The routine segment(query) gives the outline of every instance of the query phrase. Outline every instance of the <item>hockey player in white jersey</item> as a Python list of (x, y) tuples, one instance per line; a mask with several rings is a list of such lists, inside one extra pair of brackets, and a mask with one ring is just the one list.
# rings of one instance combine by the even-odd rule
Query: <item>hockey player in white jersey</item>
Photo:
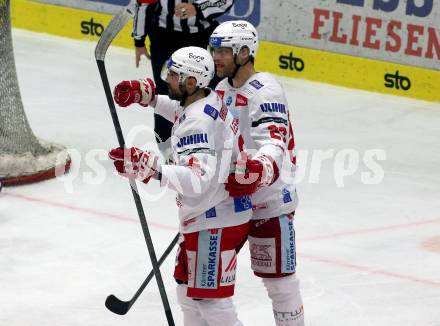
[[(296, 261), (294, 223), (294, 213), (297, 206), (297, 196), (293, 180), (295, 168), (294, 141), (287, 100), (280, 85), (271, 74), (262, 72), (256, 73), (254, 66), (254, 60), (258, 47), (258, 38), (256, 29), (247, 21), (230, 21), (219, 25), (210, 37), (210, 50), (216, 66), (217, 75), (224, 79), (217, 85), (216, 90), (239, 123), (239, 129), (244, 138), (248, 159), (245, 164), (247, 172), (243, 175), (232, 174), (228, 179), (226, 188), (232, 196), (252, 195), (254, 211), (249, 230), (249, 243), (251, 254), (251, 265), (255, 275), (261, 277), (271, 300), (275, 319), (277, 326), (304, 326), (303, 306), (299, 286), (299, 282), (295, 275)], [(253, 174), (254, 178), (247, 177)]]
[(248, 222), (252, 214), (252, 205), (248, 196), (230, 197), (224, 186), (234, 162), (238, 158), (240, 146), (243, 142), (233, 118), (217, 94), (206, 87), (214, 75), (214, 65), (212, 57), (204, 48), (188, 47), (176, 51), (169, 60), (162, 78), (167, 82), (170, 96), (154, 95), (154, 83), (149, 79), (138, 81), (123, 81), (116, 86), (114, 93), (115, 101), (121, 106), (127, 106), (133, 103), (154, 107), (154, 112), (174, 123), (172, 133), (172, 149), (175, 165), (160, 164), (160, 157), (149, 151), (144, 151), (134, 148), (124, 150), (120, 148), (114, 149), (109, 154), (115, 165), (118, 172), (125, 176), (132, 174), (145, 183), (153, 179), (159, 180), (161, 186), (168, 186), (176, 191), (182, 237), (177, 256), (174, 276), (177, 282), (177, 298), (184, 314), (184, 324), (194, 326), (204, 325), (217, 326), (229, 325), (234, 326), (242, 325), (238, 319), (231, 298), (234, 292), (235, 274), (237, 263), (237, 253), (245, 242), (248, 231)]

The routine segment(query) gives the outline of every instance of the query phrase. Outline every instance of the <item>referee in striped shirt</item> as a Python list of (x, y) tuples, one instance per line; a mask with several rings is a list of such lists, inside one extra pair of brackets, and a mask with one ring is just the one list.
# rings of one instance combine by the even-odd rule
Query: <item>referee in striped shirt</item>
[[(133, 33), (136, 56), (136, 66), (138, 67), (142, 54), (151, 59), (153, 74), (156, 85), (156, 93), (161, 94), (168, 94), (168, 88), (165, 82), (160, 79), (161, 70), (164, 64), (177, 49), (188, 46), (197, 46), (207, 49), (209, 37), (218, 24), (215, 18), (227, 12), (234, 4), (234, 0), (136, 0)], [(162, 153), (167, 159), (169, 144), (165, 143), (170, 137), (172, 125), (169, 121), (158, 115), (155, 115), (155, 125), (156, 139)], [(148, 35), (150, 42), (150, 52), (145, 47), (145, 39)], [(213, 90), (219, 80), (215, 77), (210, 86)]]

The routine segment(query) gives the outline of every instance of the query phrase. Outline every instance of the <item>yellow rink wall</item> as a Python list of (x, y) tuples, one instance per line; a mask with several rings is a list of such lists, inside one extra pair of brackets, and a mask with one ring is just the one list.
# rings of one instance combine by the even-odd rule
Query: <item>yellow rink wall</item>
[[(25, 0), (13, 0), (11, 3), (12, 27), (61, 36), (84, 40), (97, 41), (102, 31), (112, 18), (111, 15), (96, 12), (53, 5)], [(134, 45), (130, 36), (132, 29), (132, 24), (130, 21), (119, 34), (112, 44), (118, 46), (130, 48)]]
[(268, 42), (263, 42), (260, 47), (260, 54), (257, 58), (257, 68), (272, 72), (276, 74), (291, 77), (300, 78), (353, 88), (426, 100), (440, 103), (440, 71), (433, 70), (352, 56)]
[[(257, 69), (267, 71), (284, 76), (328, 83), (341, 86), (421, 99), (440, 103), (440, 71), (433, 70), (369, 59), (269, 42), (261, 42), (259, 53), (256, 62)], [(11, 0), (12, 22), (13, 27), (91, 41), (97, 41), (101, 32), (111, 19), (112, 15), (24, 0)], [(114, 45), (128, 48), (132, 48), (131, 30), (132, 26), (131, 21), (124, 28), (113, 42)]]

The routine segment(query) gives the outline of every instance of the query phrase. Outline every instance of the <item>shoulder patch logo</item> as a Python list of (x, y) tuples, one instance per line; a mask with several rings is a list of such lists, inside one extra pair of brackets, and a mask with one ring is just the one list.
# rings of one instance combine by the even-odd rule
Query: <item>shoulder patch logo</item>
[(204, 109), (204, 113), (205, 113), (211, 117), (215, 120), (216, 120), (219, 114), (219, 112), (213, 107), (208, 104), (207, 104)]
[(257, 80), (254, 80), (249, 83), (251, 85), (258, 90), (259, 89), (263, 87), (264, 85)]

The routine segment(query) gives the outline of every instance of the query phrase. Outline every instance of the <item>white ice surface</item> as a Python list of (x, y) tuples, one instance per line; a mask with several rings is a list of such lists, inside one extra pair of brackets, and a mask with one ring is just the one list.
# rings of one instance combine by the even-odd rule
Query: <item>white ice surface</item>
[[(300, 205), (296, 215), (298, 274), (302, 284), (307, 326), (440, 326), (440, 105), (408, 99), (340, 88), (322, 84), (283, 78), (283, 82), (292, 109), (297, 146), (302, 153), (309, 151), (308, 162), (302, 161), (306, 176), (299, 185)], [(128, 301), (149, 271), (151, 266), (127, 180), (113, 174), (112, 164), (105, 157), (106, 150), (118, 146), (94, 57), (94, 44), (16, 30), (13, 34), (17, 69), (26, 112), (35, 133), (41, 138), (61, 143), (78, 152), (79, 157), (73, 156), (72, 183), (53, 180), (26, 186), (5, 188), (0, 195), (0, 326), (85, 326), (166, 325), (156, 284), (152, 282), (127, 316), (116, 316), (105, 309), (104, 300), (111, 292)], [(246, 246), (240, 255), (235, 301), (241, 319), (245, 325), (273, 325), (270, 303), (259, 280), (250, 271), (248, 251)], [(174, 194), (169, 191), (157, 200), (143, 202), (157, 252), (161, 253), (175, 234), (177, 222)], [(314, 150), (332, 150), (340, 155), (342, 149), (352, 149), (360, 154), (359, 170), (344, 179), (344, 187), (338, 187), (334, 177), (335, 158), (324, 161), (318, 182), (311, 174), (311, 155)], [(137, 70), (134, 66), (134, 52), (110, 47), (106, 62), (112, 87), (119, 80), (143, 77), (151, 72), (146, 62)], [(361, 183), (361, 173), (370, 171), (363, 162), (364, 153), (371, 149), (383, 149), (387, 160), (379, 162), (385, 173), (383, 181), (375, 186)], [(152, 126), (152, 113), (147, 109), (138, 107), (118, 111), (125, 134), (140, 124)], [(174, 252), (161, 268), (177, 325), (181, 325), (182, 319), (176, 300), (173, 276)], [(93, 155), (101, 167), (99, 174), (93, 165), (87, 164), (86, 155)], [(152, 182), (148, 187), (150, 192), (158, 193), (158, 185)], [(154, 146), (152, 135), (144, 134), (145, 138)]]

